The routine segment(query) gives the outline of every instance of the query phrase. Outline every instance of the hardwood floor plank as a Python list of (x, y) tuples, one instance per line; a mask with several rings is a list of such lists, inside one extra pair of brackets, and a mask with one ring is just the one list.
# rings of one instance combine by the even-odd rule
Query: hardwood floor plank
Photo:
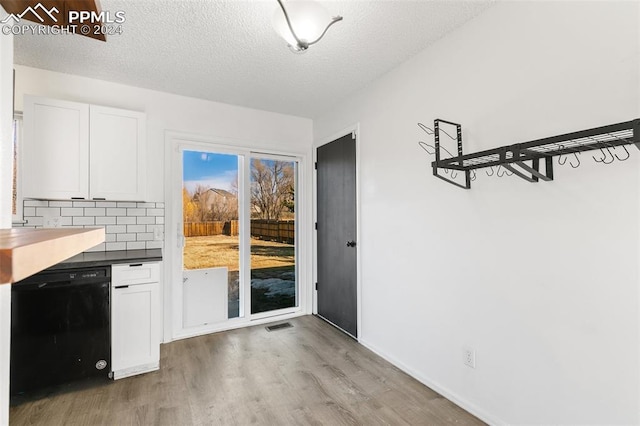
[(225, 332), (178, 341), (161, 346), (161, 371), (119, 380), (61, 387), (39, 399), (27, 400), (10, 408), (10, 425), (285, 425), (482, 425), (480, 421), (365, 348), (352, 339), (316, 317), (307, 316), (290, 320), (294, 327), (270, 332), (259, 326)]

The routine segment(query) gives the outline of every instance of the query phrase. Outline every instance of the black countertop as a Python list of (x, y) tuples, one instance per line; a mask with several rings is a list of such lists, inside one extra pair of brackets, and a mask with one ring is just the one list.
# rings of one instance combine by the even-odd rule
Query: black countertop
[(53, 270), (90, 267), (102, 266), (106, 266), (114, 264), (162, 261), (162, 253), (161, 249), (148, 249), (144, 250), (129, 250), (115, 251), (93, 252), (86, 252), (72, 257), (49, 268), (46, 270)]

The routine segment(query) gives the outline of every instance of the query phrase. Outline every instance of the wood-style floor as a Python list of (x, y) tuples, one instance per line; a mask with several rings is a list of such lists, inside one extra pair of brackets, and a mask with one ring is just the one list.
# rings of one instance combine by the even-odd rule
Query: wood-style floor
[(40, 424), (45, 425), (128, 425), (134, 424), (193, 425), (379, 425), (479, 425), (483, 423), (454, 404), (410, 377), (318, 318), (307, 316), (290, 321), (295, 327), (269, 332), (258, 326), (178, 341), (161, 346), (161, 371), (119, 380), (95, 387), (80, 386), (70, 387), (38, 400), (24, 402), (10, 408), (10, 425)]

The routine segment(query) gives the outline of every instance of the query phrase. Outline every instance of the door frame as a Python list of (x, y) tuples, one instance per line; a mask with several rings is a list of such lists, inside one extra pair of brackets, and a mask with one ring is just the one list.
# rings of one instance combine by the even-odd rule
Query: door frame
[[(356, 137), (355, 143), (356, 157), (355, 165), (356, 179), (356, 271), (356, 276), (357, 328), (358, 341), (362, 340), (362, 297), (361, 248), (362, 244), (361, 237), (361, 210), (360, 171), (360, 151), (361, 141), (360, 124), (356, 123), (345, 128), (329, 136), (316, 139), (313, 144), (312, 149), (313, 163), (315, 164), (317, 160), (317, 149), (322, 146), (341, 138), (349, 134), (355, 133)], [(312, 313), (318, 315), (317, 304), (317, 289), (315, 283), (317, 283), (317, 258), (318, 254), (317, 245), (317, 230), (313, 231), (313, 292)], [(314, 166), (313, 175), (313, 224), (317, 223), (317, 187), (318, 183), (317, 178), (317, 171)]]
[[(176, 340), (297, 317), (311, 312), (311, 291), (309, 260), (311, 256), (310, 237), (311, 228), (307, 203), (309, 190), (305, 172), (309, 166), (309, 156), (303, 153), (282, 151), (263, 147), (255, 148), (261, 144), (248, 141), (199, 135), (185, 132), (166, 130), (165, 135), (165, 160), (166, 170), (164, 174), (165, 206), (164, 279), (162, 299), (163, 313), (163, 342), (167, 343)], [(300, 193), (296, 207), (299, 211), (297, 218), (297, 255), (298, 303), (297, 307), (256, 314), (250, 314), (250, 284), (249, 293), (245, 293), (245, 316), (228, 320), (224, 322), (200, 327), (184, 328), (182, 324), (183, 306), (181, 280), (182, 267), (181, 250), (178, 246), (179, 220), (182, 220), (181, 200), (176, 200), (175, 187), (178, 177), (181, 181), (183, 176), (178, 176), (182, 170), (180, 151), (182, 145), (215, 152), (245, 155), (245, 161), (250, 161), (251, 156), (269, 155), (293, 158), (298, 162), (298, 189)], [(245, 229), (243, 239), (249, 240), (250, 219), (246, 214), (240, 225)], [(247, 176), (244, 180), (245, 193), (249, 195), (250, 183)], [(251, 257), (247, 251), (245, 263)]]

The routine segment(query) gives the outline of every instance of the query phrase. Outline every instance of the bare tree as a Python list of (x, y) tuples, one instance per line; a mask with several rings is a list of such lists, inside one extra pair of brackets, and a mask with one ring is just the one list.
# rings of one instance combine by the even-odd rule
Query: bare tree
[(230, 192), (223, 190), (213, 188), (209, 190), (212, 194), (209, 214), (210, 220), (219, 221), (223, 221), (238, 220), (238, 201), (237, 196)]
[(196, 217), (198, 222), (204, 222), (210, 219), (210, 209), (212, 194), (210, 190), (205, 185), (198, 184), (195, 188), (192, 198), (193, 203), (197, 206), (195, 218)]
[(293, 205), (294, 169), (291, 162), (253, 159), (251, 165), (251, 194), (252, 216), (256, 216), (263, 219), (272, 220), (279, 220), (284, 209)]

